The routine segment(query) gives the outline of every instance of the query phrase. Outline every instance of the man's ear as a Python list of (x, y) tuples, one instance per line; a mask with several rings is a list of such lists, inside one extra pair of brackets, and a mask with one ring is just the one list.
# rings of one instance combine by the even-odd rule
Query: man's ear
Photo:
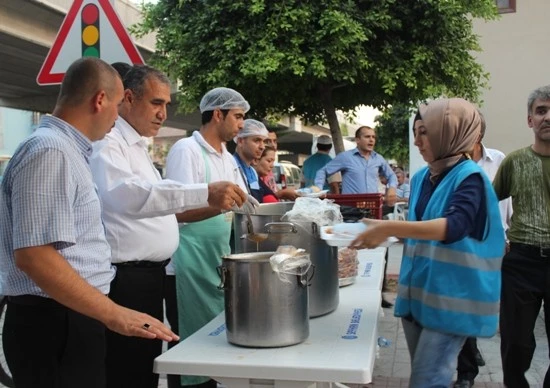
[(213, 117), (214, 117), (216, 122), (220, 122), (223, 121), (224, 117), (223, 116), (223, 112), (219, 109), (215, 109), (213, 112)]
[(92, 101), (94, 109), (95, 112), (100, 111), (105, 104), (106, 100), (106, 92), (103, 90), (99, 90), (94, 96)]
[(135, 99), (134, 95), (133, 97), (133, 92), (129, 89), (125, 89), (124, 92), (124, 101), (129, 103), (133, 103)]

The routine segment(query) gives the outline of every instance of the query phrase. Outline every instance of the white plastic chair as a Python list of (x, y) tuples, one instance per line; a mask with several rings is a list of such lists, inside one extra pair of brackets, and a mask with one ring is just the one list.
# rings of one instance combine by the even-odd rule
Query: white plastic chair
[(407, 219), (408, 207), (408, 203), (406, 202), (396, 202), (394, 206), (394, 209), (393, 213), (387, 214), (386, 217), (391, 220), (399, 220), (404, 221)]

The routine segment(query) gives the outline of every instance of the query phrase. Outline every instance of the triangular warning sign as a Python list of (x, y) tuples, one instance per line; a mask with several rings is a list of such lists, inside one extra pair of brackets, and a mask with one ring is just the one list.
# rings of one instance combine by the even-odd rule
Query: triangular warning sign
[(120, 20), (109, 0), (75, 0), (67, 14), (37, 77), (37, 84), (42, 85), (60, 84), (68, 67), (76, 60), (84, 56), (96, 56), (109, 63), (118, 62), (123, 62), (135, 64), (143, 64), (144, 62), (140, 54)]

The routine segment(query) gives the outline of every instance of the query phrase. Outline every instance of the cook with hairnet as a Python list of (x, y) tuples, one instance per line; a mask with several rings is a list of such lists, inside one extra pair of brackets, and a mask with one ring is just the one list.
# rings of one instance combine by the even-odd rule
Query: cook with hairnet
[(264, 141), (269, 137), (267, 128), (262, 122), (252, 119), (246, 119), (243, 126), (233, 140), (237, 144), (234, 157), (246, 181), (250, 194), (260, 202), (262, 202), (263, 196), (261, 192), (258, 174), (252, 166), (253, 161), (260, 159), (265, 148)]
[(414, 141), (427, 165), (412, 177), (408, 221), (365, 220), (368, 227), (351, 245), (357, 248), (374, 248), (392, 235), (405, 239), (397, 296), (394, 313), (401, 320), (411, 359), (410, 388), (451, 387), (458, 355), (467, 337), (492, 337), (496, 332), (499, 315), (502, 257), (505, 245), (504, 235), (497, 198), (487, 174), (470, 158), (481, 130), (481, 118), (475, 106), (461, 98), (436, 99), (420, 106), (414, 121)]
[[(191, 335), (219, 314), (224, 308), (223, 293), (218, 290), (219, 278), (215, 268), (221, 264), (221, 257), (231, 253), (230, 246), (231, 223), (233, 213), (224, 213), (213, 207), (203, 207), (178, 214), (179, 230), (179, 246), (172, 257), (175, 265), (179, 330), (180, 337), (184, 339)], [(233, 139), (243, 127), (245, 114), (250, 108), (249, 104), (240, 93), (230, 88), (218, 87), (207, 92), (202, 98), (199, 106), (203, 125), (190, 137), (179, 140), (171, 149), (167, 157), (167, 178), (188, 184), (200, 184), (221, 181), (228, 181), (239, 185), (243, 191), (247, 193), (247, 188), (235, 160), (226, 148), (225, 143)], [(216, 387), (216, 382), (203, 376), (182, 376), (181, 385), (186, 386)], [(240, 211), (254, 212), (254, 206), (259, 203), (250, 195)]]

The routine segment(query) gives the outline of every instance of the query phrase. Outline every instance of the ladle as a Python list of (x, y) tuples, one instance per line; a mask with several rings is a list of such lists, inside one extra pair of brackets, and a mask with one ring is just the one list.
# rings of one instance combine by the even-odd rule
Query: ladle
[[(257, 251), (259, 251), (259, 243), (265, 241), (268, 237), (268, 233), (255, 233), (254, 230), (252, 221), (249, 211), (248, 213), (245, 209), (244, 212), (246, 214), (248, 222), (247, 235), (247, 239), (252, 242), (255, 242), (256, 244)], [(238, 169), (240, 173), (244, 183), (245, 183), (248, 195), (252, 195), (249, 187), (248, 182), (241, 168)]]

